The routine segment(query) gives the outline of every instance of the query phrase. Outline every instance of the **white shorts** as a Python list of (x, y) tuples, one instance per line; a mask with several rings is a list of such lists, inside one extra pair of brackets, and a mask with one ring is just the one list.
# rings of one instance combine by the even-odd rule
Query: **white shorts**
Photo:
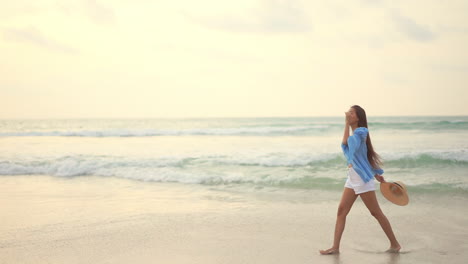
[(348, 169), (347, 175), (348, 177), (344, 187), (349, 188), (354, 190), (355, 194), (359, 194), (371, 191), (375, 191), (375, 183), (374, 179), (372, 179), (368, 182), (366, 184), (352, 167)]

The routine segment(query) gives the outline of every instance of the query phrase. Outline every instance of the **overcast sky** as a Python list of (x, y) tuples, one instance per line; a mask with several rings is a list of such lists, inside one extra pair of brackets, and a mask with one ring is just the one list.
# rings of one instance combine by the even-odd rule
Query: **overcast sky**
[(370, 115), (468, 115), (468, 1), (412, 0), (399, 1), (345, 0), (340, 1), (284, 0), (99, 0), (0, 0), (0, 87), (1, 105), (0, 118), (51, 118), (242, 117), (277, 116), (338, 116), (354, 104), (362, 105)]

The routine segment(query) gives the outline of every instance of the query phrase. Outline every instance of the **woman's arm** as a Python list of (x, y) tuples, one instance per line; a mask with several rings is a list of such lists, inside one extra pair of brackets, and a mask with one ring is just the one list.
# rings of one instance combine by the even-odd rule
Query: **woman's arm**
[(381, 175), (375, 174), (374, 176), (378, 181), (382, 183), (382, 182), (386, 182), (383, 176)]
[(345, 118), (345, 124), (344, 133), (342, 141), (342, 144), (347, 145), (347, 141), (349, 137), (350, 131), (349, 133), (350, 128), (349, 119), (349, 115), (346, 111), (345, 113), (346, 117)]
[(386, 182), (384, 178), (385, 177), (381, 175), (385, 172), (380, 168), (376, 169), (372, 169), (375, 175), (373, 176), (380, 182)]
[[(345, 124), (344, 133), (341, 146), (343, 151), (345, 155), (347, 160), (349, 161), (349, 153), (348, 140), (350, 132), (349, 133), (350, 128), (349, 119), (349, 115), (346, 111), (345, 113), (346, 117), (345, 118)], [(348, 167), (350, 167), (353, 165), (349, 164), (348, 163)]]

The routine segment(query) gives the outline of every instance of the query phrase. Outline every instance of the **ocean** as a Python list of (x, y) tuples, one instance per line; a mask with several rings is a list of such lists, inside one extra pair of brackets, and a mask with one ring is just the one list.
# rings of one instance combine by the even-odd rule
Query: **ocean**
[[(341, 191), (346, 179), (346, 163), (340, 147), (344, 124), (344, 117), (264, 117), (260, 118), (198, 118), (176, 119), (79, 119), (49, 120), (0, 120), (0, 175), (46, 175), (65, 178), (92, 176), (124, 178), (144, 182), (170, 182), (201, 185), (220, 188), (252, 188), (259, 191), (266, 188), (276, 188), (284, 191), (302, 189), (312, 190), (317, 189)], [(429, 117), (369, 117), (369, 131), (375, 150), (383, 157), (386, 181), (403, 181), (410, 191), (416, 193), (455, 193), (468, 197), (468, 116)]]

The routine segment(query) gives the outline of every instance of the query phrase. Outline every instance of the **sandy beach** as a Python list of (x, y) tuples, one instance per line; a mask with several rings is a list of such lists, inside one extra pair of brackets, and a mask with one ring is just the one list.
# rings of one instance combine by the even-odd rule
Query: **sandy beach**
[(66, 178), (46, 176), (1, 176), (0, 181), (0, 200), (2, 211), (0, 221), (0, 263), (7, 263), (361, 263), (465, 263), (468, 258), (468, 217), (465, 197), (415, 194), (407, 207), (399, 207), (388, 202), (378, 193), (379, 200), (403, 247), (401, 254), (384, 253), (389, 243), (377, 222), (369, 214), (362, 201), (357, 200), (348, 218), (347, 225), (342, 242), (341, 254), (337, 256), (320, 256), (317, 250), (331, 245), (336, 211), (341, 193), (334, 191), (302, 190), (284, 192), (280, 190), (263, 188), (240, 189), (234, 186), (216, 187), (174, 183), (142, 182), (124, 179), (91, 176)]
[[(0, 240), (0, 264), (412, 264), (468, 264), (468, 51), (468, 1), (292, 1), (286, 0), (206, 1), (16, 0), (2, 2), (0, 13)], [(348, 215), (338, 255), (320, 255), (319, 251), (332, 248), (338, 207), (349, 175), (372, 190), (375, 182), (378, 201), (394, 232), (378, 212), (379, 218), (394, 246), (401, 244), (400, 253), (387, 253), (390, 243), (381, 226), (358, 197)], [(383, 198), (378, 181), (403, 182), (410, 196), (408, 206), (397, 206)], [(375, 200), (366, 203), (376, 213)], [(349, 192), (343, 204), (354, 198)]]

